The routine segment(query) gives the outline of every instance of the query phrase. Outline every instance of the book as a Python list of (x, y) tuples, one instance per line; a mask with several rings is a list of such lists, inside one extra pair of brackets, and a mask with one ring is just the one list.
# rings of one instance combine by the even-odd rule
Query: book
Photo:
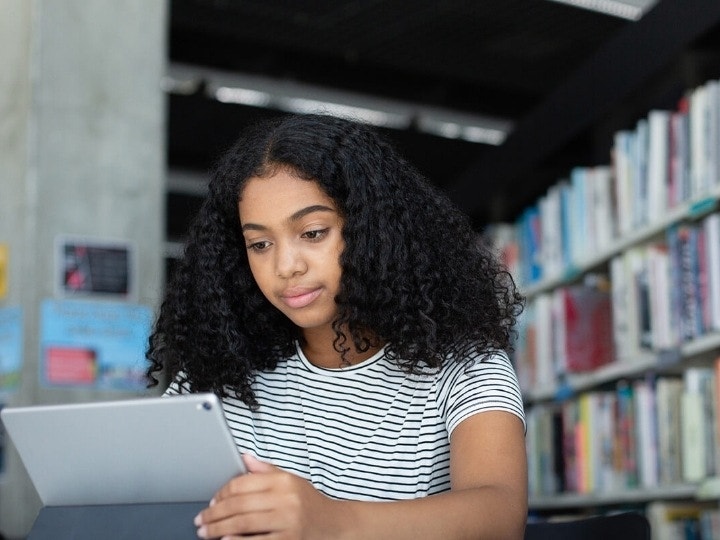
[(567, 316), (565, 304), (565, 289), (561, 287), (551, 291), (552, 345), (552, 351), (554, 362), (554, 369), (557, 377), (562, 377), (569, 372), (568, 351), (566, 344), (567, 340)]
[(640, 228), (648, 225), (649, 221), (649, 189), (647, 167), (647, 160), (649, 144), (649, 124), (647, 118), (642, 118), (637, 123), (635, 130), (635, 137), (631, 148), (631, 158), (633, 194), (633, 224), (635, 228)]
[(649, 378), (635, 381), (632, 386), (635, 398), (636, 441), (637, 447), (639, 486), (644, 488), (652, 488), (657, 486), (659, 482), (657, 443), (657, 423), (655, 401), (655, 389), (653, 380)]
[(708, 195), (715, 186), (720, 185), (718, 181), (720, 170), (720, 84), (718, 80), (709, 80), (703, 85), (707, 96), (704, 102), (703, 117), (703, 144), (702, 152), (704, 156), (705, 170), (705, 193)]
[(686, 95), (679, 100), (677, 109), (671, 113), (670, 128), (668, 183), (669, 187), (668, 202), (670, 207), (675, 207), (690, 199), (690, 184), (689, 177), (690, 173), (689, 138), (689, 122), (688, 113), (689, 101)]
[(652, 320), (651, 293), (647, 253), (647, 249), (644, 245), (637, 250), (636, 255), (632, 260), (631, 275), (631, 279), (633, 282), (636, 299), (636, 307), (635, 316), (637, 320), (639, 347), (643, 349), (652, 349), (653, 343)]
[(617, 467), (621, 472), (622, 486), (628, 488), (638, 488), (638, 462), (637, 457), (635, 409), (634, 386), (627, 381), (621, 379), (616, 386), (616, 446), (617, 450), (616, 459), (618, 460)]
[(596, 395), (592, 392), (587, 392), (580, 395), (578, 399), (578, 420), (576, 430), (576, 454), (578, 493), (591, 493), (595, 487), (594, 477), (597, 457), (595, 442), (598, 438), (595, 431), (596, 415)]
[(537, 332), (535, 310), (535, 302), (529, 301), (518, 320), (517, 333), (513, 345), (512, 361), (516, 371), (520, 388), (523, 393), (527, 393), (534, 389), (536, 385), (537, 357)]
[(680, 332), (679, 336), (682, 341), (692, 340), (702, 334), (702, 321), (700, 303), (698, 249), (697, 243), (698, 237), (696, 224), (681, 223), (672, 226), (668, 229), (666, 235), (670, 258), (671, 286), (671, 304)]
[(542, 278), (541, 244), (542, 237), (541, 232), (540, 213), (537, 205), (533, 205), (524, 210), (518, 221), (518, 239), (520, 258), (522, 264), (519, 278), (523, 284), (530, 284), (534, 283)]
[(554, 391), (556, 386), (555, 367), (553, 353), (552, 302), (551, 293), (544, 293), (537, 296), (533, 301), (536, 330), (535, 380), (534, 383), (537, 388), (547, 391)]
[(635, 222), (633, 214), (633, 190), (631, 160), (631, 147), (633, 143), (634, 135), (631, 130), (622, 130), (614, 133), (613, 144), (611, 151), (611, 160), (613, 172), (613, 190), (617, 221), (617, 236), (622, 238), (628, 235), (632, 230)]
[(557, 184), (550, 187), (544, 196), (540, 199), (538, 204), (542, 239), (540, 243), (541, 247), (541, 253), (542, 275), (544, 279), (551, 279), (560, 277), (565, 269), (563, 265), (562, 252), (561, 193), (560, 188)]
[(708, 167), (706, 159), (705, 147), (706, 129), (705, 123), (708, 118), (705, 112), (707, 108), (707, 99), (708, 92), (706, 86), (702, 85), (693, 89), (689, 95), (689, 117), (690, 143), (691, 177), (690, 200), (702, 198), (707, 192), (707, 173)]
[(679, 344), (679, 335), (676, 327), (673, 323), (673, 317), (671, 310), (670, 258), (666, 244), (656, 242), (647, 245), (645, 252), (646, 260), (649, 309), (650, 348), (656, 351), (671, 349)]
[(563, 179), (558, 184), (560, 194), (560, 198), (561, 256), (563, 272), (571, 268), (573, 263), (571, 247), (571, 242), (572, 232), (574, 228), (572, 218), (572, 189), (568, 179)]
[(570, 247), (572, 263), (577, 266), (582, 265), (590, 252), (587, 245), (587, 241), (590, 237), (588, 217), (589, 213), (588, 202), (590, 198), (588, 195), (587, 168), (583, 167), (576, 167), (571, 170), (570, 176), (571, 190), (571, 216), (573, 227), (571, 228)]
[(707, 296), (709, 308), (708, 325), (708, 329), (717, 331), (720, 330), (720, 213), (714, 213), (704, 218), (702, 225), (704, 231), (705, 245), (705, 255), (707, 275)]
[(703, 397), (704, 378), (714, 378), (714, 372), (711, 368), (697, 367), (689, 367), (683, 372), (684, 386), (681, 405), (682, 427), (681, 437), (682, 449), (683, 480), (690, 482), (703, 480), (707, 473), (706, 454), (715, 450), (709, 445), (709, 439), (706, 435), (706, 430), (712, 429), (711, 419), (707, 417)]
[(634, 351), (632, 345), (634, 341), (633, 332), (633, 326), (630, 315), (632, 308), (629, 295), (629, 286), (627, 277), (626, 258), (623, 254), (612, 258), (609, 264), (611, 287), (613, 333), (613, 341), (617, 362), (629, 362), (633, 356)]
[(652, 339), (650, 293), (647, 272), (646, 246), (632, 246), (610, 261), (610, 273), (612, 308), (613, 342), (616, 348), (615, 355), (620, 362), (631, 363), (639, 361), (652, 346)]
[(593, 210), (592, 215), (593, 225), (592, 229), (595, 237), (594, 245), (596, 252), (603, 252), (609, 249), (616, 237), (615, 222), (616, 221), (614, 217), (616, 214), (613, 201), (612, 169), (608, 166), (595, 166), (592, 171), (593, 183), (592, 181), (593, 193)]
[(565, 490), (569, 492), (578, 492), (580, 489), (578, 454), (579, 409), (578, 400), (572, 400), (561, 403), (560, 411), (562, 430), (562, 452), (564, 459), (564, 482)]
[(716, 370), (714, 365), (707, 369), (706, 373), (702, 380), (702, 385), (701, 389), (703, 406), (703, 417), (705, 425), (703, 430), (705, 451), (705, 473), (707, 477), (716, 476), (720, 470), (718, 466), (718, 459), (720, 459), (720, 447), (718, 443), (719, 432), (718, 431), (718, 392)]
[(519, 250), (516, 225), (511, 223), (494, 223), (485, 227), (482, 232), (480, 240), (490, 248), (496, 255), (502, 264), (516, 280), (519, 275)]
[(597, 430), (594, 439), (597, 465), (595, 473), (594, 483), (596, 491), (609, 493), (614, 492), (624, 487), (623, 471), (617, 465), (617, 435), (618, 427), (616, 423), (617, 395), (612, 391), (602, 391), (597, 393)]
[(681, 400), (685, 386), (682, 379), (673, 377), (660, 377), (656, 382), (656, 403), (659, 475), (659, 483), (666, 485), (677, 483), (683, 480), (683, 449), (680, 444), (681, 438)]
[(573, 373), (590, 371), (614, 361), (612, 310), (610, 292), (596, 287), (583, 284), (565, 287), (558, 289), (563, 296), (564, 316), (564, 348), (563, 355), (566, 360), (568, 372)]
[(651, 110), (648, 115), (648, 134), (647, 185), (648, 223), (654, 223), (660, 220), (668, 207), (669, 177), (670, 152), (669, 148), (670, 140), (670, 111), (662, 110)]
[(709, 398), (713, 401), (708, 406), (714, 415), (714, 425), (712, 426), (714, 438), (713, 442), (715, 449), (712, 457), (714, 462), (715, 475), (720, 476), (720, 355), (713, 362), (714, 381), (711, 387), (711, 392), (708, 392)]

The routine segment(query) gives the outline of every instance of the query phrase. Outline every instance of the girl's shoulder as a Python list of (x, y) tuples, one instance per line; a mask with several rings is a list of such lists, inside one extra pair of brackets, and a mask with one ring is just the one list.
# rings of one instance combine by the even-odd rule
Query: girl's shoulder
[(436, 383), (437, 401), (439, 409), (447, 420), (448, 428), (450, 432), (464, 419), (475, 413), (490, 410), (502, 410), (518, 416), (525, 423), (522, 395), (514, 368), (507, 354), (499, 349), (482, 353), (472, 353), (450, 359), (443, 366), (439, 372)]
[(456, 377), (469, 374), (486, 372), (495, 370), (515, 372), (512, 363), (506, 352), (502, 350), (496, 349), (485, 351), (480, 351), (473, 347), (467, 347), (448, 355), (439, 370), (438, 373), (441, 378)]

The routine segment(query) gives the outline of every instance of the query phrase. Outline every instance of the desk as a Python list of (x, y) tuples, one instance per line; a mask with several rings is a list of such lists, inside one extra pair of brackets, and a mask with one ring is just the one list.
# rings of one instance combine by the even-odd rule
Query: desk
[(183, 503), (133, 504), (114, 505), (62, 506), (42, 508), (26, 540), (56, 540), (66, 538), (77, 540), (197, 540), (196, 529), (193, 523), (194, 516), (207, 506), (207, 502)]

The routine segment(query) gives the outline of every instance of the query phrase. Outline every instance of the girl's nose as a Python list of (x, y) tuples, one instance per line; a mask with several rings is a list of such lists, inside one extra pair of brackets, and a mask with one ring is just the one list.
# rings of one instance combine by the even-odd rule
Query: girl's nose
[(300, 250), (291, 245), (277, 246), (276, 255), (276, 276), (286, 279), (298, 274), (301, 274), (307, 271), (307, 265)]

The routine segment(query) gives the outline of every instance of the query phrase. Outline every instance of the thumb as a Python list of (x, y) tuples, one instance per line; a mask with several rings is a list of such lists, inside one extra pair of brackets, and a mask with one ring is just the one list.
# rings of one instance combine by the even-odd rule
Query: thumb
[(252, 455), (250, 454), (243, 454), (242, 458), (249, 473), (264, 473), (276, 471), (276, 467), (269, 463), (261, 461)]

